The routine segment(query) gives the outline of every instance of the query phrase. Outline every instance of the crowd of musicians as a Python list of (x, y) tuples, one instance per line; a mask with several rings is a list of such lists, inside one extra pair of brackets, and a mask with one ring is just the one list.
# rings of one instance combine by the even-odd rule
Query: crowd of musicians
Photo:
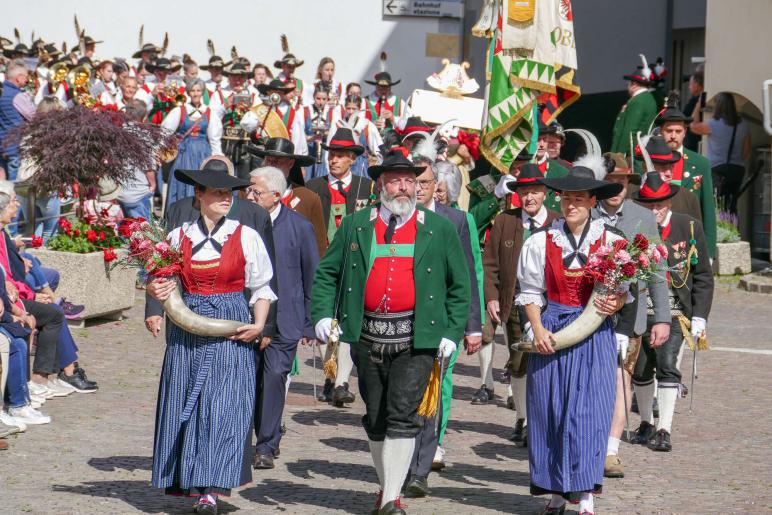
[[(695, 122), (675, 105), (655, 99), (656, 78), (637, 70), (625, 77), (630, 95), (614, 126), (611, 152), (594, 155), (589, 139), (583, 156), (571, 163), (561, 152), (567, 134), (557, 122), (539, 124), (535, 145), (522, 151), (504, 174), (482, 158), (475, 131), (456, 129), (439, 133), (412, 113), (406, 99), (397, 95), (383, 54), (381, 71), (362, 84), (338, 80), (333, 59), (323, 58), (308, 83), (296, 75), (303, 64), (282, 37), (282, 54), (271, 66), (252, 62), (233, 48), (224, 59), (208, 41), (209, 58), (199, 64), (188, 55), (167, 57), (167, 46), (143, 42), (130, 59), (97, 59), (99, 42), (83, 33), (71, 53), (38, 39), (29, 47), (3, 40), (6, 59), (0, 103), (0, 136), (46, 109), (87, 108), (123, 111), (129, 120), (159, 124), (179, 135), (178, 154), (155, 170), (140, 171), (117, 191), (101, 191), (98, 201), (119, 206), (125, 217), (164, 216), (171, 243), (186, 256), (180, 278), (184, 302), (195, 313), (244, 323), (230, 338), (199, 337), (168, 322), (155, 435), (152, 484), (170, 494), (194, 497), (198, 513), (217, 513), (217, 498), (252, 480), (252, 470), (272, 469), (280, 455), (285, 395), (297, 367), (297, 345), (311, 345), (322, 361), (337, 360), (336, 374), (320, 385), (319, 400), (341, 409), (357, 402), (357, 390), (365, 407), (363, 423), (380, 485), (373, 513), (405, 513), (400, 497), (430, 496), (429, 475), (445, 468), (446, 430), (451, 414), (454, 364), (461, 352), (479, 355), (481, 387), (470, 400), (475, 406), (496, 403), (494, 365), (503, 365), (514, 445), (528, 448), (532, 494), (550, 496), (543, 513), (563, 513), (567, 502), (578, 503), (580, 513), (593, 513), (604, 479), (624, 476), (620, 445), (631, 406), (640, 413), (640, 425), (627, 441), (665, 452), (673, 450), (673, 421), (677, 400), (687, 394), (680, 365), (686, 343), (704, 337), (714, 289), (711, 262), (716, 243), (715, 194), (708, 160), (683, 145)], [(668, 267), (624, 294), (608, 293), (589, 305), (593, 282), (584, 271), (589, 255), (602, 246), (640, 233), (668, 247)], [(594, 334), (569, 349), (553, 351), (551, 336), (579, 318), (586, 308), (608, 316)], [(146, 325), (155, 337), (164, 333), (162, 303), (178, 285), (172, 280), (155, 280), (147, 285)], [(24, 155), (6, 144), (0, 164), (9, 182), (22, 179)], [(417, 414), (439, 367), (438, 412), (430, 417)], [(494, 361), (498, 325), (503, 333), (507, 356)], [(522, 339), (533, 341), (536, 353), (515, 350)], [(639, 145), (628, 144), (639, 132), (649, 136)], [(358, 389), (350, 383), (355, 366)]]

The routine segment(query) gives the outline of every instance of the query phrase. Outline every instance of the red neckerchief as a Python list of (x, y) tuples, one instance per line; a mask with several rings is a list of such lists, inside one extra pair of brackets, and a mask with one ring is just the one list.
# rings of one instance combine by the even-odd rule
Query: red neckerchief
[(684, 167), (684, 160), (683, 155), (680, 160), (675, 163), (673, 167), (672, 180), (682, 181), (683, 177)]
[(666, 241), (669, 236), (671, 228), (671, 221), (668, 221), (668, 223), (666, 226), (662, 227), (660, 232), (663, 243), (666, 242)]

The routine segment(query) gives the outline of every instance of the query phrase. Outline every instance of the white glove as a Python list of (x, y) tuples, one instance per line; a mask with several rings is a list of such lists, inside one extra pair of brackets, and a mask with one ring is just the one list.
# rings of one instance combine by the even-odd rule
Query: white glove
[(516, 178), (513, 176), (508, 174), (504, 174), (500, 179), (493, 192), (496, 197), (500, 199), (505, 197), (508, 194), (513, 193), (506, 185), (511, 182), (516, 182)]
[(623, 360), (626, 359), (629, 342), (629, 337), (623, 334), (615, 333), (616, 340), (617, 344), (617, 351), (621, 356)]
[(702, 318), (698, 317), (692, 317), (691, 322), (691, 333), (692, 337), (698, 337), (702, 336), (705, 331), (706, 327), (706, 320)]
[(530, 341), (532, 342), (534, 339), (534, 335), (532, 327), (530, 322), (526, 322), (524, 325), (524, 329), (526, 334), (526, 338)]
[(247, 111), (242, 118), (240, 122), (240, 127), (244, 130), (249, 134), (253, 133), (257, 130), (259, 123), (257, 116), (251, 111)]
[(439, 348), (439, 352), (443, 358), (447, 359), (456, 351), (457, 347), (456, 343), (450, 340), (443, 338), (440, 343)]
[[(324, 343), (328, 343), (332, 330), (332, 318), (324, 318), (319, 321), (315, 326), (315, 332), (317, 339)], [(340, 336), (341, 332), (340, 327), (336, 327), (336, 335)]]

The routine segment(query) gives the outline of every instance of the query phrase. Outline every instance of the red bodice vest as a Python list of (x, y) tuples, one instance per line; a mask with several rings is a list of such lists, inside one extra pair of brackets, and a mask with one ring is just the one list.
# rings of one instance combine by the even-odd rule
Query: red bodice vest
[[(414, 261), (412, 257), (380, 257), (375, 259), (366, 283), (364, 304), (365, 310), (373, 312), (389, 312), (394, 313), (408, 311), (415, 309), (415, 286), (413, 268)], [(415, 244), (417, 231), (416, 212), (406, 224), (395, 230), (391, 243), (398, 244)], [(385, 244), (385, 233), (388, 225), (378, 216), (374, 229), (377, 244)]]
[[(573, 269), (565, 269), (563, 263), (562, 248), (554, 242), (548, 231), (546, 238), (546, 257), (545, 272), (547, 297), (549, 301), (565, 305), (578, 307), (586, 305), (593, 290), (594, 282), (592, 278), (585, 274), (585, 267)], [(605, 240), (605, 231), (604, 235), (590, 246), (589, 254), (595, 252)]]
[(182, 284), (186, 292), (205, 295), (239, 292), (244, 291), (245, 281), (245, 268), (246, 262), (241, 244), (241, 233), (242, 227), (240, 224), (224, 243), (220, 257), (215, 259), (202, 261), (192, 259), (192, 242), (187, 236), (183, 236), (181, 247), (184, 259), (181, 277)]

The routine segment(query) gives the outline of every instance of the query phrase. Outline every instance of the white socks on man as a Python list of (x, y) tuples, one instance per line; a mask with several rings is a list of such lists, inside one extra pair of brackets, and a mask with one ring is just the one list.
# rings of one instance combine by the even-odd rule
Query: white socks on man
[(678, 388), (668, 387), (660, 387), (658, 391), (659, 417), (657, 430), (665, 429), (670, 434), (675, 405), (678, 394)]
[(642, 421), (648, 422), (650, 424), (654, 424), (653, 407), (653, 398), (656, 387), (653, 381), (649, 384), (645, 385), (636, 385), (635, 390), (639, 412)]
[(383, 463), (383, 451), (384, 441), (377, 441), (369, 440), (369, 445), (373, 462), (376, 472), (381, 491), (383, 488), (384, 480)]
[(493, 373), (493, 357), (495, 342), (481, 345), (480, 349), (478, 353), (480, 365), (481, 379), (486, 388), (491, 390), (494, 388)]
[(522, 377), (516, 377), (512, 376), (510, 381), (513, 385), (513, 394), (517, 419), (527, 419), (526, 395), (527, 379), (527, 374)]
[(344, 383), (348, 383), (354, 365), (351, 356), (351, 351), (350, 344), (341, 341), (338, 345), (337, 362), (337, 372), (335, 382), (335, 387), (340, 386)]
[(398, 498), (403, 484), (409, 470), (411, 460), (413, 455), (415, 443), (415, 438), (394, 438), (386, 437), (382, 445), (383, 487), (382, 506)]

